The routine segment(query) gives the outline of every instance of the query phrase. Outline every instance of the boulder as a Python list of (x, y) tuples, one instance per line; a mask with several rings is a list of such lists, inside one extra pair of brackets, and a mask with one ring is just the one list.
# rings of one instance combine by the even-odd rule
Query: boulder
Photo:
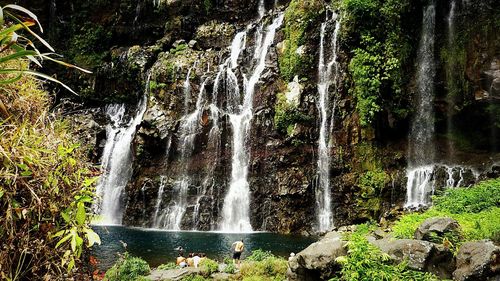
[(288, 280), (298, 280), (302, 281), (315, 280), (327, 280), (333, 276), (336, 271), (340, 269), (340, 265), (334, 260), (339, 257), (347, 255), (346, 242), (341, 240), (341, 234), (336, 232), (332, 232), (327, 234), (324, 238), (317, 242), (312, 244), (308, 247), (291, 258), (289, 260), (289, 267), (287, 273)]
[(422, 271), (427, 271), (433, 273), (442, 278), (450, 278), (454, 268), (453, 253), (448, 249), (442, 246), (426, 241), (407, 239), (386, 239), (371, 241), (369, 242), (381, 249), (385, 253), (387, 253), (394, 261), (399, 262), (408, 261), (408, 266), (412, 269)]
[(490, 240), (485, 240), (481, 241), (469, 242), (463, 244), (460, 248), (456, 257), (456, 265), (457, 269), (453, 272), (453, 276), (454, 280), (462, 281), (475, 280), (473, 281), (488, 280), (500, 280), (500, 247), (496, 246)]
[[(433, 242), (442, 242), (442, 238), (443, 238), (446, 233), (450, 233), (453, 235), (460, 236), (460, 226), (457, 221), (451, 218), (442, 218), (436, 217), (427, 219), (418, 227), (414, 234), (414, 238), (418, 240), (423, 240)], [(441, 241), (434, 241), (439, 237)]]

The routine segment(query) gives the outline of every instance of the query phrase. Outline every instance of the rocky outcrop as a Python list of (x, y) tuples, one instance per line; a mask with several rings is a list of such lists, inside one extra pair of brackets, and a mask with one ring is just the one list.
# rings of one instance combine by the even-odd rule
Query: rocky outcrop
[(317, 242), (312, 244), (308, 247), (293, 257), (289, 259), (289, 267), (287, 273), (288, 280), (306, 281), (311, 280), (328, 280), (340, 269), (340, 265), (335, 260), (336, 258), (347, 255), (346, 242), (341, 240), (341, 234), (336, 232), (332, 232), (327, 234), (324, 238)]
[(483, 240), (484, 241), (468, 242), (461, 245), (456, 257), (456, 265), (457, 269), (453, 272), (453, 276), (454, 280), (463, 281), (467, 281), (496, 280), (500, 279), (500, 247), (494, 245), (491, 241)]
[(416, 230), (414, 235), (414, 239), (435, 242), (436, 238), (442, 240), (445, 235), (449, 235), (459, 237), (460, 235), (460, 226), (456, 220), (449, 218), (441, 218), (438, 217), (425, 220)]
[(407, 239), (393, 239), (389, 238), (371, 242), (376, 246), (389, 255), (394, 260), (399, 263), (404, 261), (408, 261), (408, 266), (415, 270), (431, 272), (443, 278), (450, 278), (454, 268), (453, 253), (442, 246), (426, 241)]

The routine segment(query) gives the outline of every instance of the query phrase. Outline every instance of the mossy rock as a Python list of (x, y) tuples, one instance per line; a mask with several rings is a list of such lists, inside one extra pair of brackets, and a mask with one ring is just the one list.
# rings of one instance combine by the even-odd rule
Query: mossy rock
[(284, 31), (285, 33), (285, 39), (281, 45), (281, 50), (279, 53), (279, 65), (281, 74), (285, 81), (291, 81), (294, 75), (300, 74), (301, 70), (307, 69), (310, 64), (314, 61), (314, 57), (300, 50), (306, 50), (303, 46), (305, 43), (306, 31), (311, 27), (312, 27), (315, 20), (319, 15), (318, 11), (322, 11), (323, 7), (321, 2), (317, 0), (306, 1), (298, 0), (292, 0), (286, 10), (284, 19), (285, 25)]

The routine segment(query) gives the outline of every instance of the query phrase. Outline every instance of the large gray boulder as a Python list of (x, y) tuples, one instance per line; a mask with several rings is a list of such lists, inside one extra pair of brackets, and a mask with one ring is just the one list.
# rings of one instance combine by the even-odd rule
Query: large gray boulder
[(289, 260), (289, 266), (287, 274), (288, 280), (306, 281), (311, 280), (328, 280), (340, 269), (340, 265), (334, 260), (338, 257), (347, 255), (347, 251), (345, 247), (346, 242), (342, 241), (340, 233), (332, 232), (327, 234), (324, 238), (317, 242), (312, 244)]
[(453, 254), (447, 249), (439, 245), (426, 241), (407, 239), (392, 239), (383, 239), (370, 242), (379, 248), (385, 253), (389, 255), (394, 261), (398, 262), (408, 261), (408, 266), (412, 269), (422, 271), (427, 271), (433, 273), (442, 278), (449, 278), (454, 269), (454, 265)]
[[(449, 233), (459, 238), (461, 230), (459, 223), (455, 220), (451, 218), (441, 217), (436, 217), (427, 219), (418, 227), (414, 234), (414, 238), (418, 240), (423, 240), (432, 242), (442, 242), (442, 238), (448, 233)], [(441, 239), (441, 241), (435, 241), (436, 238)]]
[(453, 276), (454, 280), (463, 281), (467, 281), (496, 280), (500, 280), (500, 247), (496, 246), (489, 240), (484, 240), (482, 241), (468, 242), (463, 244), (460, 248), (456, 257), (456, 265), (457, 269), (453, 272)]

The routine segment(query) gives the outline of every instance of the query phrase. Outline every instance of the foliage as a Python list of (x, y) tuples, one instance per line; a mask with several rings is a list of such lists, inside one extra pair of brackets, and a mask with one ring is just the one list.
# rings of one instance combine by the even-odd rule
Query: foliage
[(383, 169), (379, 169), (368, 171), (361, 175), (359, 179), (359, 185), (362, 192), (361, 197), (365, 198), (370, 196), (379, 192), (384, 189), (386, 182), (390, 179)]
[[(383, 110), (384, 106), (389, 107), (397, 117), (405, 117), (408, 111), (403, 103), (404, 97), (402, 90), (404, 83), (401, 73), (410, 56), (411, 46), (403, 30), (401, 18), (408, 11), (409, 1), (389, 0), (385, 1), (379, 0), (343, 0), (341, 6), (344, 13), (344, 25), (346, 29), (341, 33), (344, 40), (351, 39), (354, 55), (349, 65), (349, 69), (355, 86), (349, 90), (356, 98), (356, 108), (359, 114), (361, 125), (366, 126), (374, 121), (377, 113)], [(392, 93), (389, 97), (383, 97), (386, 92)], [(360, 38), (354, 38), (359, 34)]]
[(172, 263), (162, 264), (156, 268), (159, 270), (167, 270), (174, 269), (178, 268), (176, 264), (172, 262), (170, 262)]
[(236, 268), (234, 264), (233, 263), (229, 263), (224, 269), (224, 272), (230, 274), (234, 274), (236, 270)]
[(174, 48), (170, 49), (170, 53), (174, 55), (180, 53), (188, 48), (188, 45), (184, 43), (180, 44), (179, 44)]
[(259, 262), (264, 260), (268, 258), (274, 257), (274, 255), (269, 251), (265, 251), (261, 249), (255, 249), (257, 250), (253, 250), (251, 255), (247, 257), (247, 260), (251, 261), (255, 261)]
[(204, 276), (209, 276), (213, 273), (217, 272), (218, 270), (218, 263), (215, 261), (207, 258), (200, 260), (200, 267), (202, 271)]
[(486, 181), (480, 183), (471, 188), (467, 188), (447, 189), (443, 195), (433, 199), (434, 204), (439, 211), (448, 212), (456, 214), (465, 213), (476, 213), (496, 207), (500, 207), (500, 178)]
[[(11, 4), (0, 7), (0, 73), (1, 75), (0, 84), (8, 84), (19, 80), (25, 74), (31, 75), (57, 83), (74, 93), (69, 87), (55, 78), (28, 68), (28, 64), (22, 61), (29, 61), (41, 68), (43, 60), (51, 61), (68, 67), (72, 67), (88, 73), (88, 71), (54, 58), (54, 48), (29, 27), (38, 26), (42, 33), (43, 29), (38, 20), (36, 15), (30, 11), (20, 6)], [(41, 53), (30, 37), (35, 39), (39, 42), (52, 53)], [(28, 34), (24, 36), (23, 32)]]
[(79, 64), (90, 67), (98, 65), (108, 54), (108, 52), (105, 48), (104, 42), (110, 41), (111, 37), (111, 32), (107, 30), (103, 26), (93, 23), (86, 22), (85, 24), (81, 25), (81, 24), (76, 27), (77, 29), (71, 39), (70, 52), (75, 61)]
[[(92, 177), (93, 171), (74, 135), (70, 133), (70, 124), (61, 120), (54, 114), (48, 113), (50, 101), (47, 93), (41, 89), (41, 84), (31, 76), (21, 76), (19, 80), (3, 86), (0, 91), (0, 177), (0, 240), (2, 244), (0, 251), (0, 275), (2, 279), (15, 280), (39, 280), (74, 272), (73, 268), (83, 262), (86, 247), (100, 242), (98, 237), (89, 226), (92, 189), (96, 179)], [(12, 61), (8, 63), (18, 64), (23, 68), (27, 66), (27, 61)]]
[(134, 281), (140, 276), (146, 275), (150, 273), (150, 268), (147, 262), (137, 257), (132, 257), (126, 252), (113, 266), (113, 267), (106, 272), (104, 280), (107, 281)]
[(434, 207), (422, 213), (413, 213), (402, 216), (398, 222), (392, 228), (396, 237), (401, 238), (411, 238), (417, 228), (425, 219), (433, 217), (450, 217), (458, 221), (462, 228), (463, 238), (467, 241), (484, 239), (488, 238), (493, 239), (500, 233), (500, 221), (499, 192), (500, 180), (496, 179), (480, 183), (470, 188), (448, 189), (443, 195), (434, 197)]
[(390, 257), (375, 246), (368, 242), (365, 236), (368, 231), (369, 227), (365, 225), (358, 227), (357, 231), (347, 236), (348, 256), (337, 257), (336, 261), (342, 265), (342, 269), (339, 276), (330, 280), (336, 281), (345, 280), (353, 281), (360, 280), (410, 280), (415, 281), (420, 280), (424, 281), (439, 280), (431, 274), (410, 270), (405, 262), (398, 264), (393, 264)]
[(287, 101), (285, 96), (282, 92), (277, 95), (277, 100), (275, 108), (274, 124), (276, 129), (281, 133), (290, 135), (291, 134), (290, 130), (293, 130), (293, 126), (298, 123), (310, 121), (311, 117), (306, 115), (298, 110), (295, 106), (291, 104)]
[(198, 275), (190, 275), (185, 277), (181, 280), (184, 281), (199, 281), (212, 280), (210, 279), (206, 279), (205, 277)]
[(310, 24), (318, 16), (318, 12), (321, 8), (321, 3), (316, 0), (305, 1), (299, 0), (292, 0), (286, 10), (284, 18), (285, 24), (284, 30), (285, 34), (284, 46), (283, 53), (280, 54), (279, 59), (279, 65), (281, 74), (285, 81), (290, 81), (300, 70), (305, 68), (309, 61), (304, 55), (297, 54), (297, 50), (304, 42), (304, 38), (307, 30)]
[(252, 252), (252, 255), (247, 258), (245, 262), (241, 266), (240, 273), (244, 280), (286, 280), (287, 261), (284, 258), (276, 257), (269, 252), (265, 251), (259, 249)]

